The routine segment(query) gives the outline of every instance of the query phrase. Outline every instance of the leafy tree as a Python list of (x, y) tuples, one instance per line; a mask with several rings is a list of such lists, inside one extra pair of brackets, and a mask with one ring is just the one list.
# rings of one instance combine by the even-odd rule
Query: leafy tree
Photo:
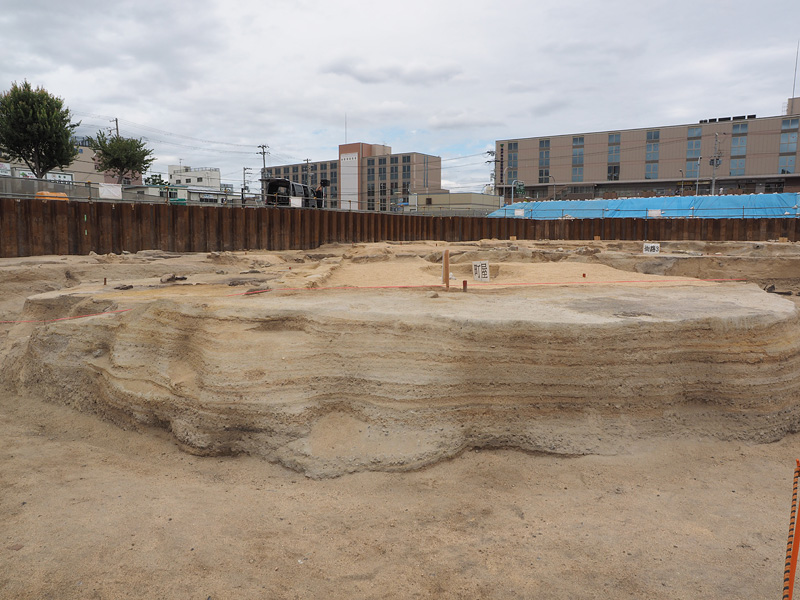
[(111, 171), (117, 178), (117, 183), (122, 183), (127, 174), (132, 178), (148, 169), (155, 160), (151, 155), (153, 151), (147, 148), (141, 139), (125, 138), (118, 135), (107, 136), (101, 130), (96, 137), (88, 139), (89, 144), (96, 154), (95, 164), (98, 171)]
[(0, 95), (0, 154), (12, 159), (24, 162), (37, 178), (42, 179), (50, 170), (67, 167), (79, 153), (73, 142), (73, 132), (81, 123), (70, 123), (71, 115), (69, 110), (63, 106), (63, 100), (50, 94), (41, 87), (34, 88), (25, 80), (21, 86), (13, 82), (11, 89)]
[(157, 173), (150, 176), (145, 179), (144, 183), (148, 185), (159, 186), (163, 186), (167, 185), (167, 182), (163, 180), (162, 175)]

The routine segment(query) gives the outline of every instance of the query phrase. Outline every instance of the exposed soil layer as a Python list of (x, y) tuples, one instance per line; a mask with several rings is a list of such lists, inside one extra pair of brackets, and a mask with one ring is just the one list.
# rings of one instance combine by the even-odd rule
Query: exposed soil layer
[[(800, 255), (793, 244), (662, 244), (662, 255), (645, 257), (637, 243), (558, 244), (486, 241), (472, 244), (386, 244), (326, 247), (309, 252), (178, 255), (162, 254), (0, 260), (0, 432), (7, 444), (0, 456), (0, 597), (424, 598), (754, 598), (779, 593), (797, 435), (798, 297)], [(490, 261), (492, 285), (478, 285), (471, 279), (471, 260)], [(451, 251), (451, 290), (441, 285), (441, 254)]]

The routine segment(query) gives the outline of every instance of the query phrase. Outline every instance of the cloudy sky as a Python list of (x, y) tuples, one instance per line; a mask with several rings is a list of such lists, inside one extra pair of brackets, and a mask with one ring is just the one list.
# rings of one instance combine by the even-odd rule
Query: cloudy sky
[(747, 1), (511, 0), (504, 2), (464, 0), (406, 0), (401, 2), (292, 0), (136, 0), (77, 0), (64, 4), (51, 0), (26, 0), (0, 10), (0, 91), (24, 79), (61, 97), (82, 124), (78, 133), (92, 135), (118, 117), (121, 135), (145, 139), (158, 158), (151, 171), (166, 173), (168, 164), (221, 168), (223, 180), (240, 186), (243, 166), (253, 168), (253, 180), (262, 162), (257, 145), (269, 145), (268, 165), (337, 158), (339, 143), (360, 141), (390, 145), (395, 152), (419, 151), (443, 157), (443, 186), (454, 191), (478, 191), (489, 182), (491, 169), (483, 155), (499, 139), (688, 123), (704, 118), (743, 114), (778, 115), (792, 93), (800, 18), (798, 0)]

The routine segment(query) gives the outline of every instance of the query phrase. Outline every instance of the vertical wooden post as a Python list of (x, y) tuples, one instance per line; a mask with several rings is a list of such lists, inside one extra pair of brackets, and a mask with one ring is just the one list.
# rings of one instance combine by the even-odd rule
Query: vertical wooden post
[(442, 272), (443, 284), (445, 284), (447, 290), (449, 290), (450, 272), (450, 258), (449, 249), (445, 249), (443, 257), (443, 270)]

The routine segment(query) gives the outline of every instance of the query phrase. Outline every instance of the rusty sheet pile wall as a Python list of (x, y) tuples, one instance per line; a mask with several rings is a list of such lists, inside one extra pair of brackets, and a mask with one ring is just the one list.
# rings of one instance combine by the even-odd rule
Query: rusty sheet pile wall
[(327, 243), (436, 240), (454, 242), (492, 238), (530, 240), (584, 240), (679, 241), (683, 240), (730, 241), (763, 241), (784, 238), (793, 242), (798, 240), (798, 218), (749, 219), (594, 219), (547, 221), (469, 217), (437, 217), (408, 214), (353, 212), (289, 208), (194, 206), (126, 203), (92, 203), (2, 198), (0, 202), (0, 254), (1, 258), (59, 254), (118, 253), (154, 249), (177, 252), (203, 252), (214, 251), (311, 249)]

